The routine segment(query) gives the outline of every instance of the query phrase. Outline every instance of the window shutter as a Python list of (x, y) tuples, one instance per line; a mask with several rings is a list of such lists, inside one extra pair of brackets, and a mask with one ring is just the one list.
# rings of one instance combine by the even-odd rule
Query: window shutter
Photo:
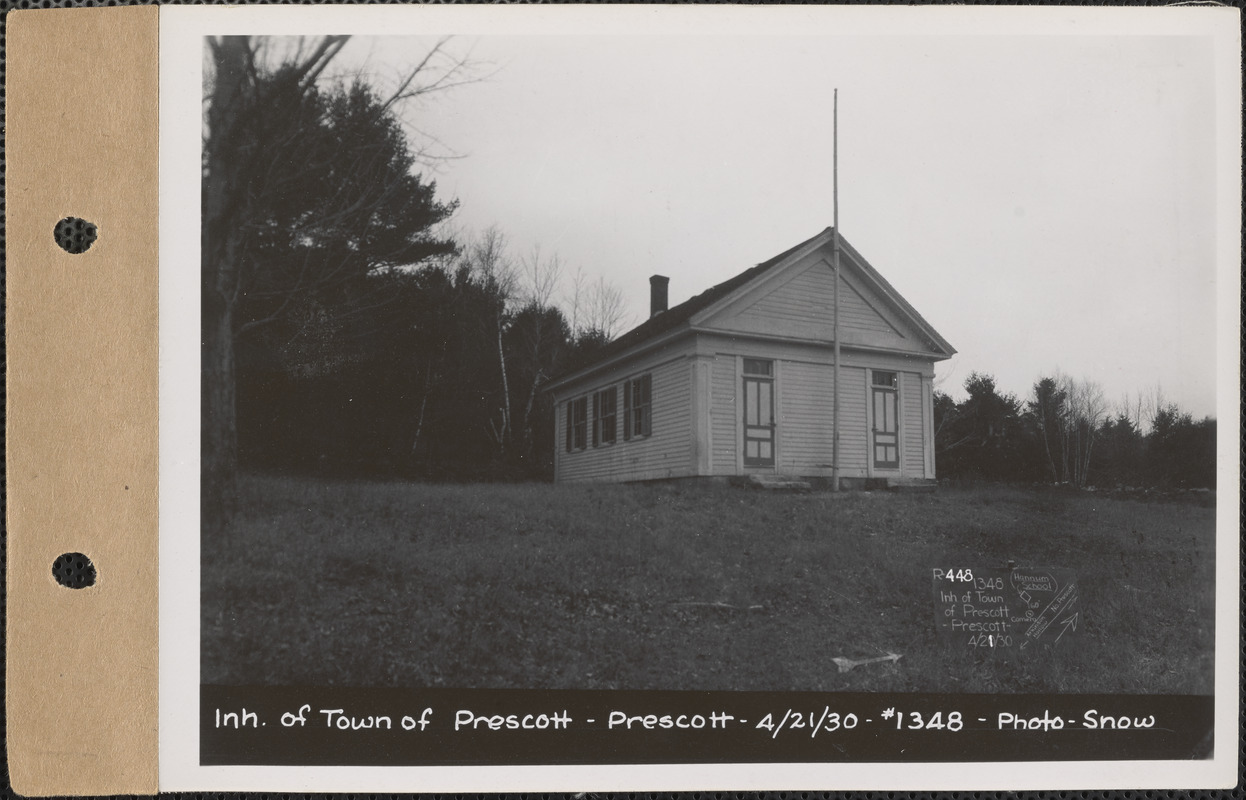
[(573, 449), (574, 423), (573, 416), (574, 401), (569, 401), (565, 404), (566, 422), (566, 436), (565, 447), (567, 452), (571, 452)]
[(632, 381), (625, 381), (623, 386), (624, 402), (624, 440), (630, 440), (632, 432)]
[(602, 409), (603, 413), (602, 430), (601, 436), (604, 444), (613, 444), (617, 439), (617, 388), (613, 386), (603, 391)]
[(651, 374), (645, 374), (641, 380), (641, 388), (643, 408), (643, 419), (641, 423), (643, 430), (639, 432), (639, 435), (651, 435), (651, 429), (652, 404), (651, 391)]
[(593, 447), (599, 446), (599, 433), (601, 414), (601, 396), (599, 392), (593, 394), (593, 412), (592, 435), (592, 443)]

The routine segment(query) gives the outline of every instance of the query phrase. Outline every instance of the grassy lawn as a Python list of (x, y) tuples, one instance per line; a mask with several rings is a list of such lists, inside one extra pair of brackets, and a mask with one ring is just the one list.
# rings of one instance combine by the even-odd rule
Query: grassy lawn
[[(202, 563), (203, 683), (532, 688), (871, 691), (1212, 693), (1214, 509), (1191, 504), (1138, 502), (1058, 492), (1002, 488), (942, 489), (934, 494), (867, 493), (780, 495), (723, 486), (427, 485), (249, 476), (243, 479), (242, 513), (225, 537), (204, 542)], [(1079, 577), (1083, 620), (1079, 637), (1017, 656), (954, 647), (935, 635), (931, 567), (1001, 567), (1009, 558), (1024, 566), (1073, 569)], [(839, 674), (832, 657), (865, 658), (892, 652), (903, 658)]]

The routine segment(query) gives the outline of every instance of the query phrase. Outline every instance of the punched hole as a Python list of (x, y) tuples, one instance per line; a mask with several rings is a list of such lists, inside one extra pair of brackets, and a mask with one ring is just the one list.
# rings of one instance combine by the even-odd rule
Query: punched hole
[(88, 250), (97, 238), (98, 229), (95, 225), (82, 219), (74, 217), (66, 217), (58, 222), (54, 228), (54, 239), (61, 248), (72, 254), (80, 254)]
[(96, 578), (96, 571), (94, 565), (86, 555), (79, 553), (67, 553), (56, 558), (52, 566), (52, 572), (55, 579), (62, 586), (73, 589), (85, 588), (94, 585)]

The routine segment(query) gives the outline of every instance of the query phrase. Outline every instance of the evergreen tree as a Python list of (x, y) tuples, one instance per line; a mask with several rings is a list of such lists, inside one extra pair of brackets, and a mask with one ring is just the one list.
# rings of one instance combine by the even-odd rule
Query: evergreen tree
[(393, 111), (395, 102), (419, 93), (416, 68), (393, 95), (383, 100), (362, 81), (342, 89), (321, 87), (318, 80), (345, 44), (346, 37), (326, 37), (270, 67), (266, 39), (230, 36), (211, 38), (204, 144), (201, 260), (203, 319), (202, 384), (202, 518), (206, 529), (219, 528), (230, 515), (238, 454), (236, 344), (276, 324), (295, 328), (303, 347), (277, 348), (273, 337), (254, 343), (254, 360), (318, 373), (340, 369), (353, 358), (351, 341), (343, 336), (350, 324), (338, 318), (338, 311), (371, 302), (369, 276), (380, 270), (416, 264), (453, 249), (453, 244), (430, 233), (454, 208), (435, 199), (435, 186), (415, 173), (416, 161)]

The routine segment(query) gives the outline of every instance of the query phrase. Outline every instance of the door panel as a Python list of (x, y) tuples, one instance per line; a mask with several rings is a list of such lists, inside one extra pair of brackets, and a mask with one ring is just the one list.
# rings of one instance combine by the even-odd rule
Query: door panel
[(872, 391), (873, 407), (873, 452), (874, 466), (878, 468), (899, 468), (897, 401), (897, 394), (894, 390), (875, 387)]
[(749, 466), (773, 466), (775, 430), (773, 410), (773, 382), (769, 379), (762, 379), (745, 376), (744, 381), (744, 465)]

